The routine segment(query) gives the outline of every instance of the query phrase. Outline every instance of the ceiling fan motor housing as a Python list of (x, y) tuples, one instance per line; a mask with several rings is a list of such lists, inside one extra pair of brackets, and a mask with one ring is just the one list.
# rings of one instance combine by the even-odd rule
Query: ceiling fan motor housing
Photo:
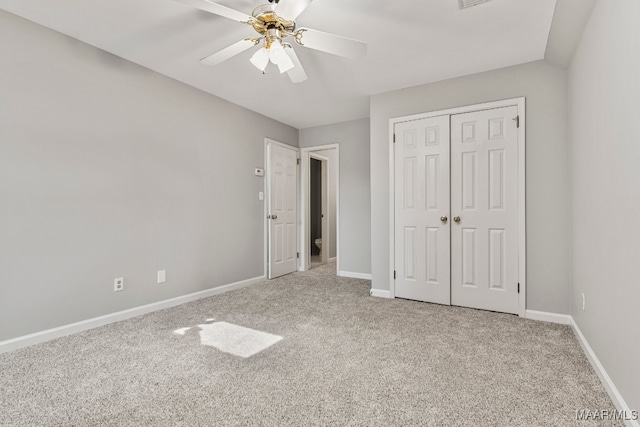
[[(284, 36), (291, 34), (295, 29), (295, 22), (287, 20), (277, 15), (273, 10), (272, 5), (262, 5), (254, 9), (252, 13), (253, 19), (250, 23), (259, 34), (266, 36), (269, 31), (274, 29), (279, 31)], [(273, 0), (275, 1), (277, 4), (277, 0)]]

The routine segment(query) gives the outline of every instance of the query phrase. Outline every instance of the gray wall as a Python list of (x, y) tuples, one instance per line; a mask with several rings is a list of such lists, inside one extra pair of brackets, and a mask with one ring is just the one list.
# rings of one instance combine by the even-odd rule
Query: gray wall
[[(637, 0), (597, 1), (574, 57), (569, 73), (569, 97), (572, 175), (573, 264), (572, 315), (602, 364), (631, 409), (640, 409), (640, 313), (638, 305), (640, 298), (640, 282), (636, 271), (640, 257), (640, 229), (632, 224), (640, 217), (640, 128), (637, 123), (640, 112), (640, 27), (638, 23), (640, 4)], [(586, 310), (582, 312), (581, 293), (586, 295)]]
[(329, 176), (328, 207), (327, 206), (329, 217), (328, 232), (330, 236), (329, 253), (329, 258), (333, 258), (337, 256), (337, 220), (336, 222), (337, 214), (336, 195), (337, 189), (338, 165), (338, 150), (331, 149), (329, 150), (321, 150), (313, 152), (329, 159), (329, 168), (328, 172)]
[(526, 96), (526, 146), (527, 284), (527, 309), (569, 314), (569, 300), (571, 271), (570, 262), (571, 239), (567, 128), (567, 76), (565, 70), (542, 61), (531, 63), (381, 94), (371, 98), (371, 202), (373, 289), (389, 290), (389, 118), (522, 96)]
[(368, 118), (340, 123), (304, 129), (300, 129), (300, 148), (309, 147), (338, 143), (340, 147), (339, 171), (340, 189), (340, 271), (365, 274), (371, 273), (371, 222), (369, 151), (369, 130), (370, 124)]
[[(0, 10), (0, 204), (0, 341), (141, 305), (263, 275), (263, 202), (258, 200), (258, 192), (263, 190), (263, 178), (254, 177), (252, 168), (264, 166), (264, 136), (297, 146), (297, 130), (212, 96)], [(125, 276), (125, 292), (113, 293), (113, 278)], [(167, 269), (167, 284), (155, 284), (156, 270)]]

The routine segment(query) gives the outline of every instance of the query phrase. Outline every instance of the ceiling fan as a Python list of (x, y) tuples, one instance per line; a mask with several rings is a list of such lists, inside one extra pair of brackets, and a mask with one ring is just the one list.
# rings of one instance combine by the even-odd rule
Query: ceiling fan
[(181, 3), (252, 26), (258, 35), (241, 40), (211, 55), (201, 59), (202, 63), (209, 65), (218, 64), (258, 44), (263, 44), (253, 55), (249, 61), (265, 74), (269, 62), (278, 66), (280, 73), (287, 72), (292, 82), (297, 83), (307, 80), (307, 76), (291, 44), (283, 41), (290, 37), (299, 46), (313, 49), (348, 58), (356, 59), (361, 58), (366, 54), (367, 45), (363, 42), (307, 28), (297, 28), (295, 20), (310, 4), (312, 0), (268, 0), (270, 3), (256, 7), (250, 15), (208, 0), (175, 0)]

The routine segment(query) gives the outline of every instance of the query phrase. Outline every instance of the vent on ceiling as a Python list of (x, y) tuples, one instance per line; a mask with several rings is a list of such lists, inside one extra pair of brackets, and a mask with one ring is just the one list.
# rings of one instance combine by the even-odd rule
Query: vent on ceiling
[(460, 9), (464, 9), (479, 5), (480, 4), (488, 2), (490, 0), (458, 0)]

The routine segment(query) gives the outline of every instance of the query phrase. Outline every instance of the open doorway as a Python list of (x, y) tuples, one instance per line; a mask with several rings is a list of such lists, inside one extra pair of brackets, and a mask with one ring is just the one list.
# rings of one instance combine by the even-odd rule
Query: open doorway
[(310, 268), (327, 263), (329, 258), (330, 246), (332, 238), (329, 233), (328, 223), (331, 216), (331, 212), (329, 212), (328, 193), (328, 174), (329, 158), (320, 155), (311, 151), (309, 162), (309, 239), (308, 243), (310, 254)]
[(300, 270), (303, 271), (317, 266), (335, 261), (339, 264), (339, 144), (330, 145), (305, 148), (301, 149), (301, 220), (302, 226), (300, 247), (302, 247), (300, 265)]

